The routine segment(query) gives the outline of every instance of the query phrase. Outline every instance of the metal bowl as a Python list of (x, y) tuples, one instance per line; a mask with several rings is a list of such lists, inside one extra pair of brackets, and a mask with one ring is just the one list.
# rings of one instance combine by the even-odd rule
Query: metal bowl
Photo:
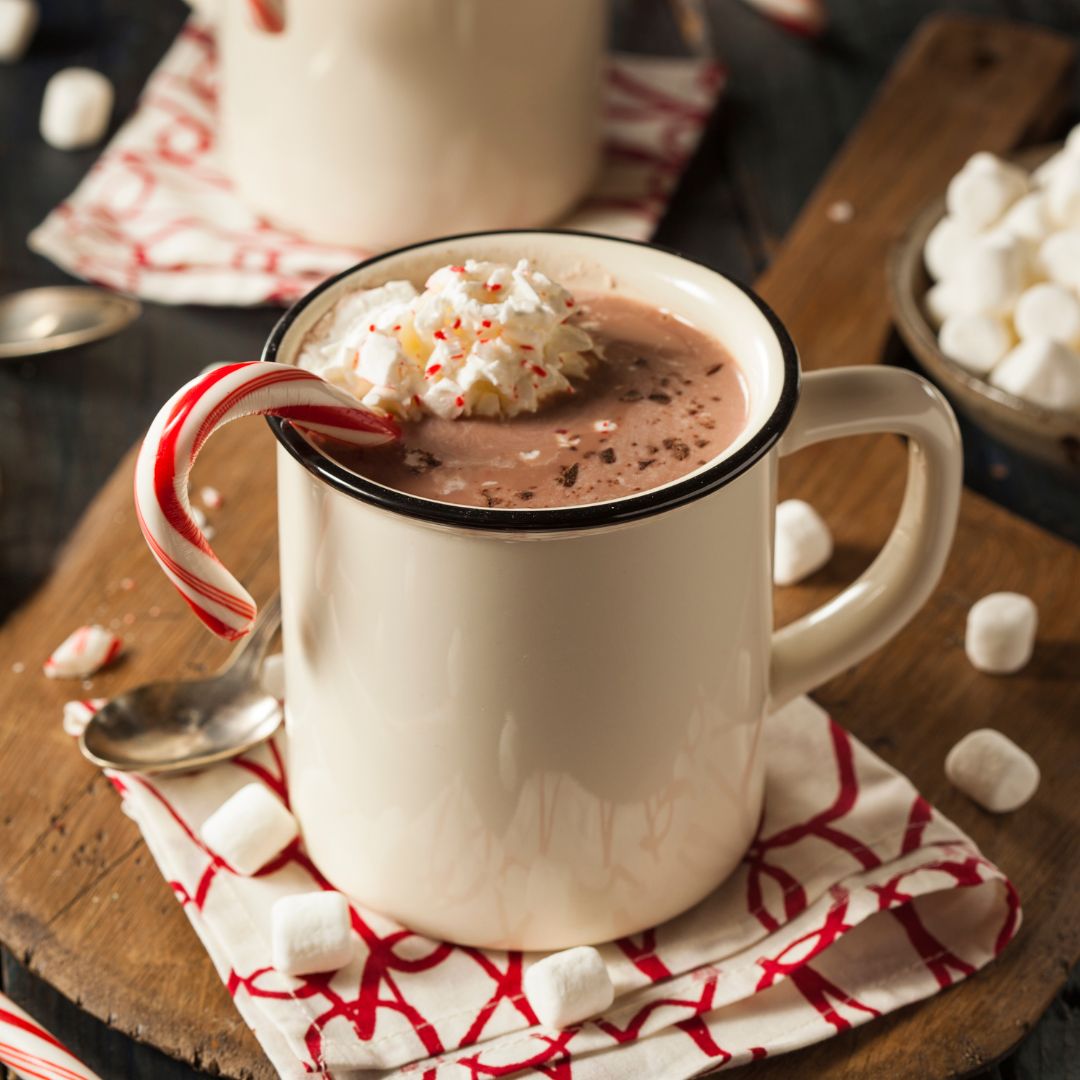
[[(930, 231), (945, 214), (944, 193), (919, 213), (892, 251), (888, 271), (888, 291), (897, 331), (913, 354), (959, 410), (980, 427), (1010, 447), (1068, 473), (1080, 481), (1080, 414), (1039, 407), (990, 385), (941, 353), (936, 335), (923, 313), (923, 298), (932, 283), (923, 263), (922, 251)], [(1027, 169), (1035, 168), (1060, 148), (1060, 144), (1037, 147), (1014, 156), (1013, 160)]]
[(69, 348), (104, 338), (116, 333), (128, 326), (141, 312), (141, 305), (133, 299), (90, 286), (57, 286), (23, 290), (0, 297), (0, 360), (37, 355)]

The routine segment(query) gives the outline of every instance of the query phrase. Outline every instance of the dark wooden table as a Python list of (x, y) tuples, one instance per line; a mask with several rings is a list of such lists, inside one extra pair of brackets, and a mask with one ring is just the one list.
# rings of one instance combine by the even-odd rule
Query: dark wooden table
[[(1080, 4), (1039, 0), (950, 4), (921, 0), (832, 0), (833, 29), (825, 40), (814, 45), (785, 35), (734, 0), (708, 0), (719, 52), (731, 70), (730, 89), (656, 239), (748, 282), (756, 278), (837, 148), (865, 107), (890, 63), (921, 17), (942, 7), (1039, 21), (1080, 38)], [(170, 392), (209, 362), (255, 358), (278, 313), (270, 309), (236, 310), (148, 305), (144, 317), (122, 336), (37, 363), (0, 364), (0, 616), (8, 614), (41, 579), (82, 509)], [(69, 280), (64, 273), (25, 249), (25, 235), (78, 181), (96, 155), (52, 151), (38, 138), (36, 120), (44, 83), (54, 70), (80, 62), (107, 72), (118, 88), (115, 124), (128, 114), (150, 69), (167, 46), (187, 12), (180, 0), (44, 0), (42, 28), (27, 59), (0, 72), (0, 291)], [(88, 1018), (4, 953), (2, 985), (108, 1080), (141, 1076), (179, 1080), (196, 1074)], [(1077, 495), (1010, 459), (1002, 476), (1000, 449), (973, 438), (969, 482), (1067, 535), (1077, 515)], [(1080, 980), (1074, 977), (1019, 1052), (993, 1071), (1002, 1077), (1065, 1078), (1080, 1068), (1072, 1047), (1080, 1035)], [(616, 0), (615, 39), (618, 46), (645, 52), (679, 52), (681, 44), (665, 8), (658, 0)]]

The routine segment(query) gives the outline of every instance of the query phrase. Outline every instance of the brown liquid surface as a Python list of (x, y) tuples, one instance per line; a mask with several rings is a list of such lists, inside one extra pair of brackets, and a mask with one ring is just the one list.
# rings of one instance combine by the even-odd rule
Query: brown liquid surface
[[(401, 443), (359, 450), (320, 440), (321, 447), (347, 468), (375, 482), (420, 497), (461, 505), (513, 509), (553, 508), (608, 501), (657, 487), (689, 474), (722, 452), (744, 428), (748, 413), (747, 387), (738, 366), (718, 341), (667, 313), (626, 297), (582, 295), (576, 321), (591, 333), (600, 355), (585, 379), (574, 380), (575, 393), (559, 395), (543, 403), (536, 413), (523, 413), (511, 419), (427, 417), (404, 425)], [(617, 424), (614, 431), (597, 431), (593, 425), (603, 420)]]

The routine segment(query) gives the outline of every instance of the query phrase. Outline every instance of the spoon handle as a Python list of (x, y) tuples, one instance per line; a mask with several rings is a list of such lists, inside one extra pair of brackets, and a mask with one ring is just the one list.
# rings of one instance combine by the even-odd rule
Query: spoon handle
[(268, 648), (281, 622), (281, 600), (279, 592), (262, 608), (252, 630), (240, 646), (234, 651), (223, 672), (241, 681), (256, 681)]

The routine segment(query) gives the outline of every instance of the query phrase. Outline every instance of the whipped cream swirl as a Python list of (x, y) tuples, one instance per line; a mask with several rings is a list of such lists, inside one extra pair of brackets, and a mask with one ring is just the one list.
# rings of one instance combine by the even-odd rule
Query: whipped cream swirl
[(462, 416), (510, 417), (535, 410), (540, 402), (554, 393), (574, 392), (567, 376), (584, 376), (588, 370), (584, 353), (593, 347), (589, 334), (567, 322), (576, 305), (572, 295), (523, 259), (513, 269), (504, 264), (470, 260), (463, 266), (446, 266), (431, 274), (421, 295), (409, 281), (394, 281), (380, 287), (346, 294), (305, 341), (297, 364), (343, 387), (369, 406), (379, 407), (405, 420), (416, 420), (425, 412), (452, 419)]

